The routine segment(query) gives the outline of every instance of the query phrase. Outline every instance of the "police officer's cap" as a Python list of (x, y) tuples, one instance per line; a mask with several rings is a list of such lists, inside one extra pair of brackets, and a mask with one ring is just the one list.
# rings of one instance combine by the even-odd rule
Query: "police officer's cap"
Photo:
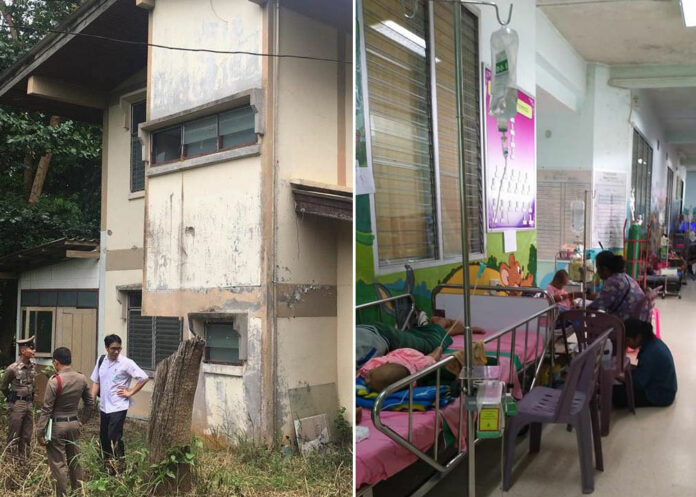
[(25, 346), (34, 343), (34, 336), (29, 337), (29, 338), (21, 340), (17, 340), (17, 345), (20, 346)]

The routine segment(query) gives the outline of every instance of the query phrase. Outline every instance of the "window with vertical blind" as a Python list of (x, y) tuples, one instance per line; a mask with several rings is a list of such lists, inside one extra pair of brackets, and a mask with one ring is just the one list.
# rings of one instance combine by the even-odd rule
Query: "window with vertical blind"
[(141, 315), (142, 292), (129, 292), (128, 297), (128, 313), (127, 318), (128, 340), (128, 357), (136, 362), (144, 370), (155, 370), (158, 363), (176, 351), (181, 340), (182, 328), (180, 319), (175, 317), (150, 317)]
[(644, 224), (648, 222), (650, 210), (652, 178), (652, 164), (653, 152), (648, 143), (638, 131), (634, 129), (633, 140), (632, 175), (631, 183), (635, 198), (635, 217), (643, 216)]
[[(461, 237), (453, 35), (453, 4), (434, 4), (432, 20), (426, 3), (420, 1), (414, 18), (405, 18), (400, 0), (364, 0), (363, 5), (364, 41), (365, 47), (372, 167), (376, 189), (374, 200), (377, 242), (377, 259), (380, 267), (397, 266), (405, 262), (432, 261), (456, 258), (461, 255)], [(467, 181), (466, 196), (469, 210), (470, 252), (482, 255), (484, 251), (483, 194), (480, 136), (480, 75), (478, 45), (478, 18), (462, 7), (462, 52), (464, 103), (464, 132), (463, 141)], [(434, 71), (431, 63), (434, 52)]]

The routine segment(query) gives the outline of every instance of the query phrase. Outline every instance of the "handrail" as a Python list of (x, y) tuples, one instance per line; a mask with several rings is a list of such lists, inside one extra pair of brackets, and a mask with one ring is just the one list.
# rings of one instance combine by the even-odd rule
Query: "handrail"
[[(415, 297), (410, 293), (407, 293), (399, 295), (385, 298), (379, 300), (373, 301), (355, 306), (355, 313), (363, 309), (389, 302), (404, 299), (409, 299), (411, 307), (408, 314), (404, 322), (400, 327), (400, 331), (404, 330), (416, 308), (415, 303)], [(397, 322), (397, 328), (399, 323)]]

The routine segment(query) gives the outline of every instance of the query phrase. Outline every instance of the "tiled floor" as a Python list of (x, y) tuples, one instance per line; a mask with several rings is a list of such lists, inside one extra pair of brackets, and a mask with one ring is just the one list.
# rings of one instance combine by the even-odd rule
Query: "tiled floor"
[[(605, 472), (595, 472), (595, 491), (593, 495), (597, 497), (620, 496), (646, 496), (677, 497), (696, 496), (696, 400), (693, 392), (696, 391), (696, 282), (691, 281), (682, 290), (683, 300), (670, 297), (657, 303), (660, 311), (662, 337), (672, 351), (677, 369), (679, 389), (675, 403), (670, 408), (640, 408), (634, 417), (626, 411), (613, 411), (610, 436), (602, 438)], [(547, 496), (570, 497), (582, 495), (575, 433), (568, 433), (564, 426), (548, 426), (543, 432), (541, 453), (534, 455), (527, 454), (528, 438), (521, 439), (517, 447), (516, 464), (513, 474), (513, 486), (509, 492), (503, 493), (500, 488), (500, 443), (489, 441), (477, 446), (477, 497), (540, 497)], [(466, 465), (464, 461), (453, 473), (432, 489), (428, 496), (465, 496), (467, 487)]]

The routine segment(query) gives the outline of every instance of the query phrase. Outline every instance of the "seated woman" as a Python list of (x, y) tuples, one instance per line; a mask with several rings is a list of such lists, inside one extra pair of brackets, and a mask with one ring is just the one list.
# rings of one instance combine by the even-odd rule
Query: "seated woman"
[[(625, 273), (625, 263), (623, 257), (608, 251), (602, 251), (596, 257), (597, 274), (605, 282), (599, 294), (593, 297), (593, 302), (586, 307), (590, 309), (600, 310), (617, 317), (623, 321), (634, 316), (634, 312), (645, 300), (645, 294), (636, 281)], [(638, 315), (639, 319), (647, 321), (648, 309), (645, 305)]]
[(582, 297), (582, 292), (574, 292), (568, 293), (563, 288), (569, 284), (569, 277), (567, 271), (563, 270), (559, 270), (555, 274), (553, 279), (546, 289), (546, 290), (554, 299), (560, 312), (573, 309), (573, 299)]
[[(625, 321), (626, 337), (626, 344), (633, 348), (640, 348), (638, 355), (638, 365), (632, 372), (633, 388), (636, 407), (655, 406), (668, 406), (673, 403), (677, 390), (677, 381), (675, 367), (671, 353), (665, 343), (654, 335), (651, 323), (632, 318)], [(614, 404), (618, 407), (625, 407), (627, 403), (625, 388), (622, 384), (614, 387), (613, 396)]]

